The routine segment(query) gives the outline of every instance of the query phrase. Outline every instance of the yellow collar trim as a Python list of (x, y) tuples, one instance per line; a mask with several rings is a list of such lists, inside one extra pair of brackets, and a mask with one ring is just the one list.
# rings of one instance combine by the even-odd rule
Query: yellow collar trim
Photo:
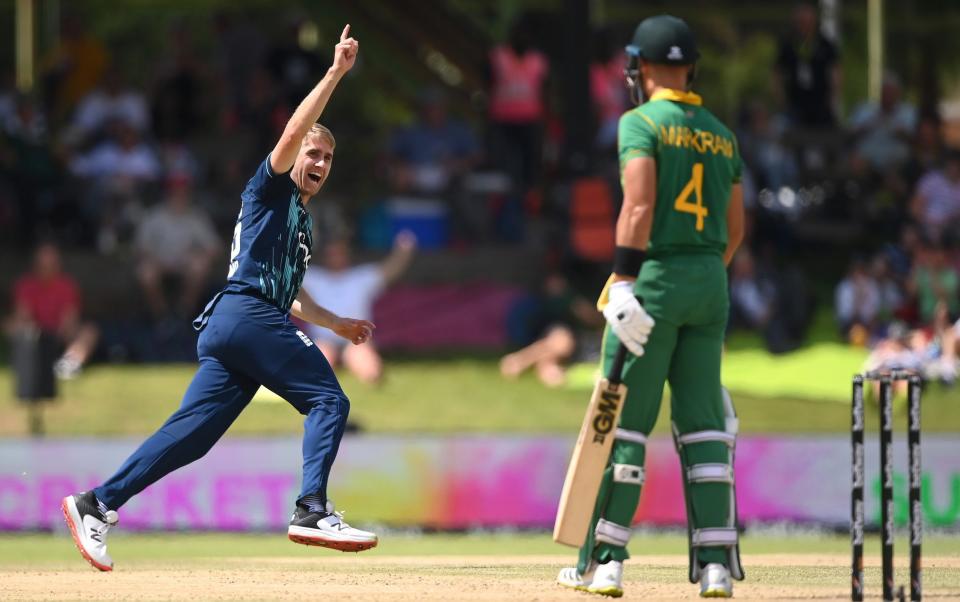
[(666, 88), (661, 88), (651, 96), (650, 101), (663, 100), (669, 100), (698, 106), (702, 105), (702, 98), (698, 95), (692, 92), (687, 92)]

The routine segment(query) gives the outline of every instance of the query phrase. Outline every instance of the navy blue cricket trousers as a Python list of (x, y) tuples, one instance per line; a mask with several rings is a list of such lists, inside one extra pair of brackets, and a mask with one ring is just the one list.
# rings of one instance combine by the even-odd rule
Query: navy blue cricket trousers
[(281, 396), (305, 416), (303, 446), (303, 477), (300, 497), (316, 493), (325, 499), (328, 477), (339, 447), (349, 411), (349, 402), (324, 356), (278, 308), (256, 297), (240, 294), (224, 294), (216, 304), (198, 339), (199, 368), (185, 394), (179, 409), (131, 455), (116, 473), (93, 492), (110, 509), (118, 509), (132, 497), (167, 474), (204, 456), (241, 413), (261, 385)]

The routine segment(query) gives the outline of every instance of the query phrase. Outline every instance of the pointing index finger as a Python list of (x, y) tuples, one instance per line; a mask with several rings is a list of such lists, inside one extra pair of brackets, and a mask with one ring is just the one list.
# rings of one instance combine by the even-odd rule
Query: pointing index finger
[(341, 34), (340, 39), (341, 42), (345, 41), (348, 38), (350, 29), (350, 25), (346, 24)]

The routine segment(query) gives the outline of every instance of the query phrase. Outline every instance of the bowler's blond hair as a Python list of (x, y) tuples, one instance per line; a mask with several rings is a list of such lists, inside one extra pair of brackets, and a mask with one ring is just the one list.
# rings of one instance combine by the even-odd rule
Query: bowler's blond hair
[(308, 138), (315, 135), (320, 137), (328, 141), (331, 147), (331, 150), (335, 149), (336, 143), (334, 136), (330, 129), (319, 123), (314, 123), (305, 136), (302, 143), (305, 143)]

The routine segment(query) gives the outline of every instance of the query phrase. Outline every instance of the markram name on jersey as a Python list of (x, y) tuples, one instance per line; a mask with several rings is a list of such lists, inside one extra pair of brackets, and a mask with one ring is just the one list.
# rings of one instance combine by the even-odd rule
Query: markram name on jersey
[(735, 150), (733, 140), (720, 134), (704, 130), (692, 129), (688, 127), (671, 125), (667, 126), (662, 125), (659, 127), (660, 133), (660, 141), (664, 145), (693, 150), (701, 154), (720, 154), (729, 159), (733, 159)]
[(656, 202), (650, 240), (647, 250), (650, 257), (694, 253), (723, 254), (727, 244), (727, 210), (732, 186), (740, 181), (742, 165), (735, 137), (726, 126), (702, 106), (700, 97), (692, 93), (673, 90), (660, 90), (646, 103), (624, 114), (619, 123), (618, 142), (621, 171), (633, 159), (639, 157), (653, 158), (656, 164)]

